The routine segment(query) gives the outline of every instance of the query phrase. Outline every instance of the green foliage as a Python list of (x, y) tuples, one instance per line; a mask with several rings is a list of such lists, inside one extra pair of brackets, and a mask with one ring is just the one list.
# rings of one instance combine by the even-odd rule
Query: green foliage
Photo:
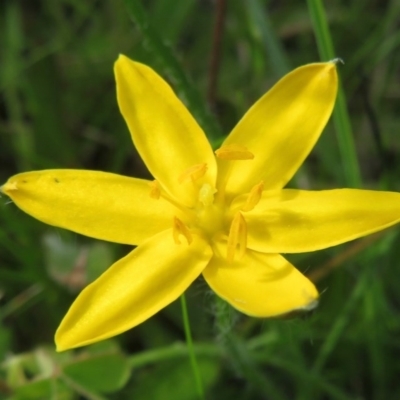
[(121, 354), (99, 354), (82, 360), (78, 360), (64, 367), (63, 371), (64, 375), (80, 386), (87, 388), (95, 392), (106, 393), (110, 393), (122, 388), (127, 381), (130, 373), (126, 358)]
[[(213, 104), (206, 103), (217, 1), (171, 0), (82, 1), (5, 0), (0, 5), (0, 182), (17, 172), (45, 168), (80, 168), (102, 170), (140, 177), (149, 176), (130, 141), (129, 135), (117, 108), (112, 65), (120, 52), (150, 65), (169, 79), (216, 145), (254, 101), (292, 67), (319, 60), (317, 42), (307, 2), (274, 2), (265, 0), (227, 1), (220, 67)], [(316, 253), (289, 257), (300, 269), (315, 278), (322, 294), (319, 308), (310, 315), (297, 315), (283, 319), (259, 320), (240, 315), (216, 299), (201, 279), (188, 290), (187, 299), (195, 352), (207, 400), (249, 399), (349, 399), (394, 400), (399, 399), (400, 299), (398, 287), (400, 237), (397, 227), (377, 236)], [(197, 399), (197, 393), (186, 346), (179, 302), (171, 305), (147, 322), (110, 341), (75, 351), (56, 354), (52, 340), (58, 324), (79, 290), (103, 272), (112, 262), (129, 251), (126, 247), (96, 241), (39, 223), (23, 213), (2, 197), (0, 201), (0, 399), (21, 400), (133, 399)], [(356, 0), (349, 2), (334, 0), (324, 4), (335, 55), (346, 62), (340, 67), (343, 90), (346, 96), (363, 187), (399, 191), (399, 161), (400, 91), (398, 80), (400, 60), (399, 1)], [(342, 143), (338, 145), (333, 126), (329, 125), (308, 160), (290, 185), (316, 189), (345, 186), (347, 173)]]

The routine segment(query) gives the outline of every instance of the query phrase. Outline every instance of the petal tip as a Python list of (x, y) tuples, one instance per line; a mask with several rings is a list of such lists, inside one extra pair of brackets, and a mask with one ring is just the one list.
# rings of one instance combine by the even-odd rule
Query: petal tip
[(56, 331), (54, 339), (56, 347), (56, 351), (59, 352), (63, 352), (75, 348), (83, 346), (85, 344), (81, 342), (83, 341), (76, 340), (76, 335), (71, 334), (71, 330), (65, 329), (63, 325), (65, 318), (64, 319), (61, 323), (61, 324)]
[(56, 350), (58, 352), (62, 352), (70, 349), (74, 347), (73, 345), (68, 345), (66, 342), (65, 344), (63, 339), (59, 336), (63, 336), (59, 333), (59, 330), (57, 330), (55, 335), (54, 342), (55, 340)]
[(330, 63), (336, 66), (336, 65), (340, 63), (340, 64), (344, 65), (345, 64), (343, 59), (339, 57), (337, 57), (333, 59), (328, 62)]
[(84, 342), (71, 340), (71, 337), (67, 337), (70, 335), (60, 333), (57, 329), (54, 340), (56, 347), (56, 352), (62, 352), (76, 348), (84, 346), (91, 343), (90, 341)]
[(127, 63), (125, 62), (130, 61), (130, 59), (126, 56), (124, 54), (120, 53), (114, 64), (114, 68), (116, 68), (122, 63)]
[(298, 308), (295, 310), (307, 311), (311, 311), (315, 309), (319, 304), (319, 300), (318, 299), (314, 299), (305, 305)]
[(314, 284), (310, 281), (308, 281), (308, 288), (304, 290), (303, 294), (304, 298), (304, 304), (297, 308), (295, 310), (310, 311), (314, 309), (318, 306), (319, 302), (319, 294), (317, 289)]
[(56, 340), (55, 342), (56, 348), (56, 352), (63, 352), (70, 349), (72, 347), (68, 346), (64, 346), (64, 345), (60, 343)]
[(56, 343), (56, 349), (55, 349), (57, 353), (63, 352), (67, 350), (68, 349), (66, 349), (61, 346), (58, 346)]
[(9, 195), (9, 192), (16, 191), (18, 188), (17, 183), (12, 181), (9, 181), (4, 184), (5, 185), (0, 186), (0, 192), (4, 194)]

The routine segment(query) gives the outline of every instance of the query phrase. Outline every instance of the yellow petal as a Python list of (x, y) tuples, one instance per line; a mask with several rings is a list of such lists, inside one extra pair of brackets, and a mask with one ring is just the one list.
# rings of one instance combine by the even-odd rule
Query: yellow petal
[(176, 96), (168, 84), (150, 68), (121, 55), (115, 64), (115, 73), (117, 85), (117, 96), (120, 109), (128, 126), (134, 143), (142, 158), (153, 175), (171, 195), (187, 204), (191, 204), (193, 195), (191, 181), (187, 184), (179, 183), (179, 178), (185, 171), (193, 166), (206, 163), (208, 168), (202, 182), (215, 186), (216, 172), (216, 162), (209, 143), (203, 132), (186, 108)]
[[(238, 310), (249, 315), (259, 317), (269, 317), (287, 313), (291, 311), (300, 309), (309, 310), (315, 307), (317, 303), (318, 293), (312, 282), (303, 275), (279, 254), (266, 254), (248, 250), (242, 259), (229, 263), (221, 257), (214, 257), (203, 272), (203, 276), (214, 291)], [(224, 250), (220, 249), (223, 255)]]
[[(333, 246), (376, 232), (400, 222), (400, 193), (350, 189), (343, 189), (320, 191), (287, 190), (273, 192), (264, 192), (263, 197), (254, 210), (243, 214), (247, 223), (248, 231), (248, 246), (255, 250), (266, 252), (296, 253), (318, 250)], [(245, 201), (244, 195), (241, 201)]]
[(155, 199), (150, 196), (151, 188), (148, 181), (103, 172), (76, 170), (44, 170), (18, 174), (9, 179), (7, 183), (1, 187), (1, 191), (10, 197), (18, 207), (27, 213), (45, 223), (70, 230), (85, 235), (99, 239), (114, 242), (128, 244), (138, 244), (157, 233), (171, 227), (175, 208), (165, 201)]
[(238, 145), (246, 147), (254, 156), (253, 160), (231, 162), (223, 160), (218, 160), (219, 180), (222, 184), (227, 181), (226, 192), (236, 194), (246, 193), (256, 184), (263, 179), (268, 189), (280, 189), (289, 181), (312, 149), (330, 116), (334, 105), (337, 89), (337, 77), (336, 68), (334, 62), (310, 64), (296, 69), (284, 77), (269, 91), (255, 103), (236, 126), (222, 145)]
[(170, 230), (154, 236), (125, 257), (117, 262), (94, 282), (83, 290), (73, 304), (57, 330), (55, 338), (58, 352), (64, 350), (89, 344), (117, 335), (141, 323), (178, 298), (199, 275), (208, 263), (212, 255), (211, 250), (206, 242), (195, 235), (191, 244), (175, 245)]

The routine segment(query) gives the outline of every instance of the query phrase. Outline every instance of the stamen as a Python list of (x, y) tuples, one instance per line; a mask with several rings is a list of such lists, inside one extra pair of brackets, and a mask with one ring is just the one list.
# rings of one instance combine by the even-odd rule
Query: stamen
[(233, 262), (238, 246), (239, 248), (239, 257), (243, 257), (245, 253), (247, 246), (247, 226), (245, 220), (240, 212), (237, 212), (234, 217), (231, 224), (227, 245), (227, 262)]
[(198, 164), (191, 167), (190, 167), (186, 170), (179, 176), (178, 181), (179, 183), (194, 182), (204, 176), (207, 170), (207, 165), (208, 164), (204, 163), (202, 164)]
[(193, 211), (189, 208), (186, 207), (168, 195), (162, 188), (156, 179), (155, 181), (149, 182), (150, 192), (150, 197), (155, 199), (157, 200), (161, 198), (165, 200), (172, 205), (186, 214), (189, 215), (193, 214)]
[(247, 160), (254, 159), (254, 154), (249, 151), (246, 147), (239, 145), (235, 144), (231, 144), (229, 145), (225, 145), (215, 151), (216, 156), (221, 159), (226, 160)]
[(198, 195), (199, 202), (200, 202), (205, 206), (209, 206), (213, 204), (214, 202), (214, 194), (218, 191), (210, 185), (206, 183), (207, 184), (203, 184), (199, 191), (199, 197)]
[(149, 183), (150, 189), (150, 197), (157, 200), (159, 199), (161, 195), (161, 191), (159, 183), (155, 180)]
[(244, 205), (241, 209), (244, 212), (253, 210), (256, 205), (257, 205), (261, 198), (264, 187), (264, 183), (262, 180), (260, 183), (256, 185), (252, 188)]
[(173, 237), (175, 244), (181, 244), (180, 238), (179, 237), (183, 235), (186, 239), (189, 245), (190, 245), (193, 239), (190, 231), (187, 227), (181, 220), (176, 217), (174, 217), (173, 224)]

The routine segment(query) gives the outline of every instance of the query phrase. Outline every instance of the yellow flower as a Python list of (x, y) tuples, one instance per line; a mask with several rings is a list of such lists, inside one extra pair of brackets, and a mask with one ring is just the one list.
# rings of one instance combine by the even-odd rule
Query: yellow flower
[(296, 253), (313, 251), (336, 245), (391, 226), (400, 220), (400, 194), (346, 189), (321, 191), (283, 189), (313, 147), (331, 114), (337, 91), (337, 78), (335, 62), (310, 64), (299, 68), (284, 77), (248, 111), (214, 155), (206, 136), (166, 82), (148, 67), (120, 56), (115, 65), (118, 103), (131, 133), (134, 144), (155, 179), (153, 182), (103, 172), (72, 170), (50, 170), (22, 173), (13, 177), (1, 188), (22, 210), (46, 223), (104, 240), (139, 246), (109, 268), (102, 276), (83, 290), (71, 307), (56, 333), (58, 351), (89, 344), (121, 333), (139, 324), (179, 297), (201, 273), (215, 292), (237, 309), (249, 315), (260, 317), (274, 316), (298, 309), (312, 309), (316, 304), (318, 293), (314, 285), (278, 253)]

